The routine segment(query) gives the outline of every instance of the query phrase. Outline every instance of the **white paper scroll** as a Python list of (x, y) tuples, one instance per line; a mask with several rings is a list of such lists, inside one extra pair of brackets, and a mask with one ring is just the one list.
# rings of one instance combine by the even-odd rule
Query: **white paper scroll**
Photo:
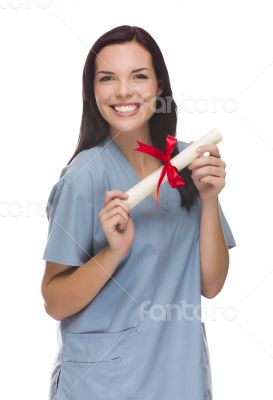
[[(216, 144), (222, 140), (222, 135), (218, 130), (214, 128), (207, 133), (198, 140), (193, 143), (181, 152), (171, 159), (171, 163), (180, 171), (188, 165), (195, 159), (203, 153), (198, 153), (194, 150), (203, 145), (212, 144)], [(155, 171), (142, 180), (126, 192), (129, 196), (127, 200), (121, 200), (130, 207), (131, 210), (134, 207), (154, 191), (157, 186), (162, 170), (164, 166), (162, 165), (159, 169)], [(166, 173), (162, 181), (162, 185), (168, 178)], [(160, 193), (160, 187), (159, 189), (159, 195)]]

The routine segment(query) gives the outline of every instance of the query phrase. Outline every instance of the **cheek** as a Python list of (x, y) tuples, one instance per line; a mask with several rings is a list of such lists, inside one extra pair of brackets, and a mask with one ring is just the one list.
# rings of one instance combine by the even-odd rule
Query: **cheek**
[(99, 108), (104, 105), (109, 103), (109, 101), (108, 100), (110, 96), (109, 89), (108, 89), (105, 87), (99, 87), (95, 85), (94, 86), (94, 91), (95, 97), (98, 107)]
[(148, 113), (152, 113), (155, 111), (156, 103), (156, 95), (157, 95), (156, 91), (156, 87), (153, 86), (155, 85), (151, 85), (147, 87), (146, 87), (142, 94), (142, 98), (146, 104), (146, 109), (150, 112)]
[(96, 103), (99, 111), (100, 111), (101, 114), (103, 114), (102, 99), (98, 96), (95, 94)]

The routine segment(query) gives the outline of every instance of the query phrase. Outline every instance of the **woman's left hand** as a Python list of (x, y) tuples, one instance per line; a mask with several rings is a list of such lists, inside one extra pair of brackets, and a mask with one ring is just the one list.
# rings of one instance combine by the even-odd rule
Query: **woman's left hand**
[[(191, 176), (194, 183), (199, 192), (200, 198), (202, 200), (206, 200), (216, 198), (221, 191), (225, 185), (225, 180), (226, 172), (225, 170), (226, 164), (221, 158), (217, 145), (213, 144), (203, 145), (200, 152), (200, 156), (191, 162), (188, 167), (192, 172)], [(201, 156), (205, 152), (209, 152), (209, 156)]]

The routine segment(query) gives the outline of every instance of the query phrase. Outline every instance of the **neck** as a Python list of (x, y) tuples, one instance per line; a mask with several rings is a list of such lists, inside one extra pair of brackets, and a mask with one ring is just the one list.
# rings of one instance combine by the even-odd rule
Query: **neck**
[(137, 151), (133, 150), (138, 147), (137, 139), (138, 140), (148, 145), (152, 146), (152, 143), (149, 130), (150, 129), (146, 128), (128, 132), (126, 131), (111, 130), (110, 136), (115, 142), (124, 154), (128, 159), (131, 164), (139, 171), (144, 171), (151, 165), (156, 163), (154, 157), (142, 152)]

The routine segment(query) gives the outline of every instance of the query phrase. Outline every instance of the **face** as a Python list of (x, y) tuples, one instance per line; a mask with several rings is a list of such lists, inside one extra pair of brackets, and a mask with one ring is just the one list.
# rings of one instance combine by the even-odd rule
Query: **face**
[(137, 129), (147, 129), (149, 119), (151, 118), (155, 111), (156, 96), (160, 95), (162, 91), (159, 87), (155, 74), (150, 53), (135, 41), (125, 43), (109, 45), (103, 48), (97, 55), (95, 61), (95, 66), (94, 89), (97, 106), (103, 118), (109, 123), (111, 133), (123, 131), (134, 131)]

